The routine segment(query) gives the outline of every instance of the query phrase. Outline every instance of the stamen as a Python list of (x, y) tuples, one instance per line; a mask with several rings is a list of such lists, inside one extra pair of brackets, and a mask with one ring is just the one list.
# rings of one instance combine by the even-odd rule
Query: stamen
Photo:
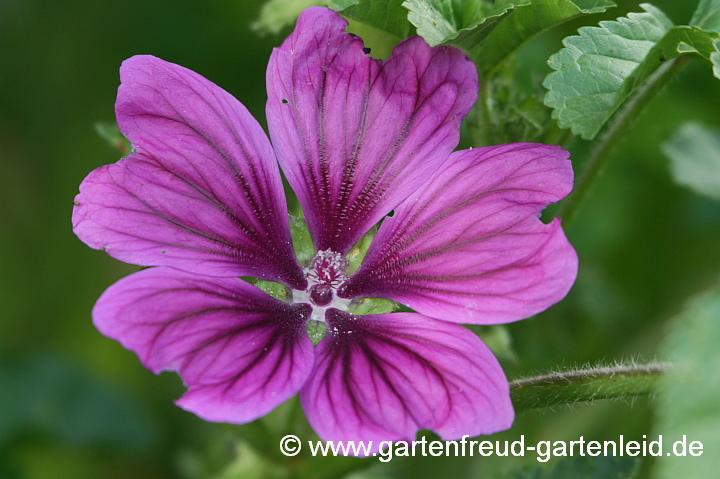
[(329, 249), (319, 251), (311, 261), (309, 265), (305, 270), (308, 280), (317, 284), (325, 284), (333, 287), (333, 289), (348, 278), (345, 272), (348, 266), (347, 260), (339, 253)]

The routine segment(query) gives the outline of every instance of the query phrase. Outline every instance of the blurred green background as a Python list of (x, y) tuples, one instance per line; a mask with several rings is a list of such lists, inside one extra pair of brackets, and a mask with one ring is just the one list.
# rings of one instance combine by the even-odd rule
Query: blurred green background
[[(534, 459), (409, 458), (385, 464), (349, 458), (278, 458), (275, 435), (283, 436), (287, 406), (261, 423), (241, 427), (206, 423), (172, 405), (183, 389), (180, 379), (169, 373), (156, 377), (119, 345), (101, 335), (92, 327), (90, 312), (96, 298), (113, 282), (137, 269), (84, 246), (71, 232), (70, 212), (79, 183), (92, 169), (118, 159), (118, 154), (93, 131), (97, 121), (113, 122), (119, 64), (133, 54), (149, 53), (195, 70), (235, 95), (264, 125), (265, 67), (271, 50), (285, 35), (260, 37), (249, 29), (262, 4), (260, 0), (195, 1), (0, 0), (0, 307), (0, 478), (125, 478), (290, 477), (295, 470), (317, 477), (339, 477), (353, 469), (356, 477), (483, 477), (484, 472), (522, 463), (535, 464)], [(720, 127), (720, 94), (707, 65), (695, 62), (657, 98), (624, 139), (584, 208), (567, 232), (580, 257), (580, 275), (567, 300), (535, 318), (508, 326), (516, 358), (502, 362), (509, 378), (590, 362), (654, 358), (669, 319), (679, 312), (687, 298), (715, 282), (720, 271), (720, 205), (674, 184), (659, 146), (685, 121), (693, 119)], [(581, 435), (600, 440), (651, 435), (655, 401), (643, 398), (633, 402), (611, 402), (519, 414), (512, 431), (497, 436), (504, 439), (526, 434), (529, 440), (577, 439)], [(616, 17), (637, 9), (638, 2), (619, 0), (619, 7), (545, 33), (519, 52), (518, 62), (525, 77), (543, 76), (550, 71), (544, 62), (579, 25)], [(688, 21), (696, 2), (654, 1), (677, 23)], [(572, 153), (576, 171), (583, 167), (585, 149), (580, 142)], [(640, 475), (646, 476), (652, 465), (646, 460)]]

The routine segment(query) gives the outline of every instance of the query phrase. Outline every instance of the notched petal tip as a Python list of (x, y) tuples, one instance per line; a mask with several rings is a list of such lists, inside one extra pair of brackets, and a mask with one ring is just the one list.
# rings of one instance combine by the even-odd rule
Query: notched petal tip
[(331, 308), (326, 314), (328, 332), (316, 349), (316, 359), (313, 371), (300, 393), (301, 401), (311, 424), (320, 437), (326, 440), (352, 440), (373, 441), (375, 453), (381, 441), (413, 440), (418, 429), (432, 429), (444, 439), (451, 440), (467, 435), (491, 434), (509, 428), (514, 418), (507, 380), (496, 359), (479, 338), (466, 328), (413, 313), (398, 313), (368, 316), (354, 316)]
[(460, 123), (475, 102), (477, 87), (476, 70), (460, 50), (449, 47), (430, 48), (420, 37), (409, 38), (396, 47), (386, 63), (369, 57), (361, 40), (345, 32), (346, 22), (329, 9), (308, 9), (299, 17), (295, 31), (272, 54), (267, 72), (268, 101), (266, 109), (270, 131), (278, 160), (303, 207), (317, 250), (329, 249), (344, 253), (373, 225), (424, 182), (442, 163), (458, 142)]
[(206, 420), (236, 423), (249, 422), (265, 414), (298, 391), (307, 378), (313, 363), (313, 350), (304, 328), (310, 313), (308, 305), (281, 303), (243, 280), (192, 275), (168, 268), (151, 268), (134, 274), (111, 286), (100, 298), (93, 309), (93, 322), (101, 333), (120, 342), (125, 348), (135, 352), (144, 365), (153, 372), (176, 371), (189, 389), (176, 403)]
[(383, 297), (405, 304), (419, 312), (440, 319), (462, 323), (491, 324), (508, 322), (526, 318), (543, 311), (564, 298), (574, 282), (577, 271), (577, 256), (564, 234), (558, 219), (547, 225), (538, 220), (543, 207), (566, 197), (572, 186), (572, 168), (566, 151), (558, 147), (535, 144), (509, 144), (453, 153), (445, 165), (427, 184), (398, 207), (392, 220), (383, 222), (362, 266), (337, 292), (342, 298)]
[(132, 142), (136, 151), (118, 163), (97, 169), (82, 183), (74, 220), (76, 234), (94, 248), (106, 248), (114, 258), (145, 266), (170, 266), (193, 272), (227, 277), (248, 275), (281, 282), (295, 288), (305, 288), (306, 282), (292, 250), (283, 186), (272, 148), (260, 125), (238, 101), (225, 91), (195, 72), (151, 56), (143, 55), (130, 58), (123, 63), (116, 107), (118, 127)]

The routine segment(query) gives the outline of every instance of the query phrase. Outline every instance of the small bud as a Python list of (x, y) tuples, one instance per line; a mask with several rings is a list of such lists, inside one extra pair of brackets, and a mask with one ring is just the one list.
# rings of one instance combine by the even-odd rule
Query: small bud
[(97, 122), (94, 126), (98, 135), (105, 140), (124, 157), (128, 156), (132, 151), (132, 147), (130, 143), (122, 134), (119, 129), (115, 124), (101, 122)]

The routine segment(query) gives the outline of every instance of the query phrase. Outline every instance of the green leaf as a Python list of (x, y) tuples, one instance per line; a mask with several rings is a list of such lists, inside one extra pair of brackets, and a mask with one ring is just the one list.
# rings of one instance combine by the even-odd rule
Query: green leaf
[(114, 123), (99, 122), (94, 125), (95, 130), (98, 135), (109, 143), (109, 145), (120, 153), (122, 157), (125, 157), (133, 151), (130, 143), (122, 134), (119, 129)]
[[(466, 18), (463, 5), (469, 3), (458, 0), (407, 0), (402, 4), (409, 10), (408, 19), (416, 28), (418, 33), (432, 46), (447, 44), (459, 47), (472, 54), (472, 49), (485, 39), (494, 26), (512, 9), (525, 5), (530, 5), (530, 0), (498, 0), (493, 7), (476, 10), (472, 15)], [(463, 8), (462, 13), (459, 8)]]
[(651, 394), (655, 391), (659, 379), (667, 369), (667, 364), (649, 364), (645, 365), (627, 364), (618, 364), (611, 366), (603, 366), (566, 370), (539, 376), (515, 380), (510, 384), (512, 401), (516, 410), (544, 408), (607, 399), (629, 398)]
[(288, 302), (292, 301), (292, 293), (290, 289), (283, 284), (267, 280), (260, 279), (252, 277), (241, 277), (245, 280), (263, 291), (272, 297), (281, 301)]
[(716, 31), (720, 31), (720, 0), (700, 0), (691, 20), (690, 24), (695, 25), (706, 30)]
[(523, 44), (535, 35), (580, 15), (603, 12), (616, 5), (611, 0), (536, 0), (531, 2), (527, 0), (498, 1), (491, 7), (470, 9), (470, 5), (489, 5), (485, 2), (456, 0), (407, 0), (404, 4), (410, 11), (408, 18), (417, 27), (417, 31), (432, 45), (444, 44), (457, 46), (468, 52), (475, 62), (482, 77), (490, 76)]
[(481, 73), (490, 74), (524, 43), (534, 36), (540, 33), (581, 15), (600, 13), (616, 6), (614, 2), (607, 0), (534, 0), (531, 5), (510, 11), (490, 32), (486, 39), (470, 52), (478, 64)]
[(302, 267), (307, 266), (316, 253), (309, 230), (304, 218), (290, 215), (291, 232), (293, 247), (298, 262)]
[(324, 337), (327, 331), (327, 325), (323, 322), (315, 320), (310, 320), (307, 325), (308, 335), (311, 341), (313, 346), (316, 346)]
[(720, 288), (716, 288), (695, 299), (684, 313), (674, 322), (663, 348), (664, 352), (673, 361), (674, 366), (661, 384), (661, 399), (657, 409), (658, 423), (656, 432), (663, 435), (665, 450), (669, 450), (673, 443), (686, 437), (687, 447), (693, 441), (700, 441), (704, 447), (702, 456), (673, 457), (665, 456), (659, 458), (655, 477), (660, 479), (684, 477), (691, 478), (702, 478), (717, 477), (717, 456), (714, 452), (720, 450), (720, 372), (720, 356), (716, 350), (720, 340)]
[(683, 185), (687, 186), (697, 193), (720, 200), (720, 130), (714, 129), (692, 122), (682, 126), (669, 141), (661, 147), (670, 160), (671, 171), (676, 182)]
[(553, 116), (561, 128), (571, 128), (573, 133), (581, 135), (585, 139), (593, 139), (613, 114), (662, 63), (684, 54), (696, 54), (709, 60), (710, 54), (714, 51), (713, 42), (720, 37), (720, 33), (704, 30), (696, 26), (676, 26), (657, 8), (649, 4), (641, 4), (645, 12), (629, 14), (614, 21), (600, 22), (600, 27), (584, 27), (579, 29), (579, 36), (566, 37), (563, 42), (565, 47), (550, 58), (548, 63), (554, 71), (545, 78), (544, 86), (549, 90), (545, 98), (545, 104), (554, 109)]
[(711, 53), (710, 58), (711, 62), (713, 66), (713, 73), (716, 78), (720, 79), (720, 39), (714, 43), (715, 51)]
[[(496, 69), (518, 48), (533, 36), (579, 15), (602, 12), (615, 5), (611, 0), (500, 0), (493, 3), (486, 0), (326, 0), (328, 6), (350, 20), (391, 35), (397, 41), (412, 35), (416, 31), (431, 45), (454, 45), (467, 51), (475, 60), (481, 74), (489, 74)], [(263, 8), (259, 18), (252, 27), (260, 33), (276, 33), (293, 20), (305, 6), (324, 3), (318, 0), (295, 0), (288, 2), (284, 0), (270, 0)]]
[(260, 35), (274, 34), (278, 34), (286, 27), (293, 24), (297, 17), (303, 10), (312, 6), (318, 6), (326, 4), (324, 0), (270, 0), (264, 4), (257, 19), (251, 24), (251, 28)]
[(347, 274), (351, 275), (357, 270), (362, 263), (372, 242), (377, 232), (377, 227), (373, 226), (361, 239), (357, 241), (346, 255), (345, 258), (348, 262)]
[[(551, 469), (538, 466), (532, 469), (504, 476), (507, 479), (626, 479), (632, 479), (636, 477), (640, 461), (636, 458), (626, 457), (601, 456), (597, 457), (581, 457), (563, 458), (556, 461)], [(542, 452), (537, 452), (539, 458)]]
[(380, 298), (362, 298), (352, 302), (349, 307), (349, 312), (356, 315), (365, 315), (390, 313), (398, 310), (400, 306), (399, 304), (391, 300)]
[(328, 0), (328, 6), (343, 16), (350, 19), (383, 31), (393, 36), (397, 39), (402, 39), (412, 35), (414, 30), (407, 17), (407, 11), (402, 5), (403, 0)]

